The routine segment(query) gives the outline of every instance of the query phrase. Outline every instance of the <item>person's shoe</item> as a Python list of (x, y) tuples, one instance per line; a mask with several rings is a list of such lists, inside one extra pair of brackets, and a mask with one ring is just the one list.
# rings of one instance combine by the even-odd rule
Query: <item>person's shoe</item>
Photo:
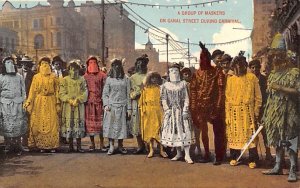
[(22, 146), (21, 149), (23, 152), (29, 152), (31, 150), (26, 146)]
[(152, 151), (151, 150), (147, 156), (148, 158), (152, 158), (154, 156), (154, 152)]
[(211, 161), (209, 157), (203, 157), (205, 158), (201, 158), (197, 161), (200, 163), (207, 163)]
[(56, 151), (57, 150), (53, 149), (49, 151), (52, 153), (56, 153)]
[(283, 173), (283, 171), (282, 170), (278, 170), (273, 168), (273, 169), (266, 171), (261, 172), (265, 175), (282, 175)]
[(238, 164), (239, 163), (235, 160), (231, 160), (230, 163), (231, 166), (237, 166)]
[(95, 150), (95, 146), (93, 145), (89, 147), (89, 151), (92, 152), (96, 151)]
[(190, 157), (185, 157), (185, 161), (189, 164), (193, 164), (194, 163)]
[(256, 163), (254, 162), (250, 162), (248, 165), (250, 169), (253, 169), (257, 167)]
[(291, 166), (289, 173), (288, 180), (288, 182), (297, 182), (297, 181), (296, 166)]
[(19, 150), (17, 153), (18, 156), (21, 156), (22, 154), (22, 150)]
[(168, 158), (168, 156), (166, 152), (162, 151), (160, 152), (160, 156), (164, 158)]
[(212, 164), (217, 166), (222, 164), (222, 161), (220, 160), (216, 160), (213, 162), (214, 163)]
[(113, 149), (109, 149), (107, 153), (107, 155), (113, 155), (114, 154), (114, 150)]
[(107, 152), (108, 150), (109, 149), (104, 147), (99, 149), (101, 150), (99, 151), (103, 152)]
[(81, 153), (85, 153), (85, 151), (81, 148), (77, 148), (76, 152)]
[(122, 154), (127, 154), (127, 150), (124, 148), (122, 147), (120, 148), (121, 147), (117, 148), (117, 151)]
[(145, 150), (145, 149), (146, 148), (142, 147), (140, 148), (138, 148), (135, 152), (134, 150), (133, 154), (143, 154)]
[(183, 157), (181, 155), (177, 155), (170, 160), (172, 161), (177, 161), (181, 159)]

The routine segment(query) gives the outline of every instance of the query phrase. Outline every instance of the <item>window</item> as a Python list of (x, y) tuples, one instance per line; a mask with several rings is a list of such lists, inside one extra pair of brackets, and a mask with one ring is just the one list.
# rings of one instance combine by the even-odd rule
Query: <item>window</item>
[(56, 17), (56, 25), (61, 25), (62, 23), (61, 18), (60, 17)]
[(3, 47), (3, 37), (0, 36), (0, 47)]
[(57, 31), (56, 38), (57, 47), (61, 47), (61, 34), (62, 33), (58, 32)]
[(18, 29), (19, 27), (20, 29), (19, 21), (14, 21), (14, 28)]
[(15, 47), (15, 41), (13, 37), (11, 40), (11, 49), (13, 49), (14, 51)]
[(34, 45), (35, 49), (40, 49), (44, 47), (44, 39), (43, 35), (39, 34), (35, 36), (34, 39)]
[(44, 19), (42, 18), (38, 19), (34, 19), (33, 22), (33, 29), (37, 29), (44, 28)]
[(2, 26), (6, 28), (13, 28), (13, 22), (11, 21), (4, 21), (3, 23), (2, 21)]
[(9, 38), (7, 36), (5, 39), (5, 48), (7, 48), (8, 50), (9, 46)]
[(33, 28), (36, 29), (39, 27), (38, 19), (34, 19), (33, 22)]
[(39, 20), (39, 28), (44, 28), (44, 19), (42, 18), (40, 19)]
[(3, 46), (3, 37), (0, 37), (0, 48), (4, 47)]
[(50, 35), (51, 39), (51, 47), (53, 47), (54, 46), (53, 41), (54, 39), (52, 31), (51, 33), (51, 37)]

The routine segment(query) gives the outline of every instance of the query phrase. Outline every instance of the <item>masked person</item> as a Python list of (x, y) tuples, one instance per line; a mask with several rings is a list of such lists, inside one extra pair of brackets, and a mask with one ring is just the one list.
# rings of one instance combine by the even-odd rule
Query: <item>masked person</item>
[(169, 69), (169, 81), (164, 83), (161, 88), (161, 101), (164, 113), (162, 128), (161, 133), (161, 141), (162, 145), (170, 147), (175, 147), (177, 152), (175, 157), (170, 160), (177, 161), (183, 157), (182, 150), (184, 148), (185, 155), (184, 160), (190, 164), (194, 164), (190, 156), (190, 147), (195, 141), (194, 134), (192, 129), (192, 125), (190, 120), (189, 103), (189, 98), (188, 94), (187, 85), (185, 81), (181, 81), (180, 76), (180, 69), (178, 65), (174, 64)]
[(87, 69), (84, 78), (86, 80), (88, 89), (88, 99), (86, 103), (85, 104), (85, 116), (86, 134), (91, 137), (90, 138), (92, 144), (90, 147), (90, 151), (95, 151), (95, 144), (94, 137), (95, 135), (99, 135), (100, 139), (100, 150), (105, 151), (103, 133), (102, 120), (103, 122), (103, 107), (102, 94), (106, 78), (106, 75), (101, 71), (99, 69), (97, 58), (92, 56), (86, 61)]
[(45, 150), (49, 150), (52, 152), (56, 152), (56, 150), (59, 146), (59, 122), (58, 115), (61, 109), (60, 105), (59, 94), (59, 81), (51, 71), (50, 59), (48, 57), (44, 57), (39, 61), (38, 66), (38, 72), (33, 78), (29, 94), (24, 107), (30, 115), (30, 127), (29, 133), (28, 146), (32, 148), (38, 148), (41, 152), (45, 152)]
[(82, 153), (85, 151), (81, 147), (81, 140), (85, 135), (85, 128), (84, 119), (85, 113), (84, 106), (84, 102), (86, 102), (88, 93), (87, 92), (87, 88), (85, 79), (81, 76), (79, 74), (80, 69), (80, 65), (74, 60), (69, 63), (68, 70), (69, 76), (64, 77), (62, 81), (60, 82), (59, 97), (61, 101), (62, 105), (62, 126), (61, 132), (63, 137), (69, 141), (69, 152), (74, 151), (73, 144), (73, 138), (75, 138), (77, 143), (77, 151)]
[[(261, 119), (265, 108), (264, 109), (267, 99), (267, 92), (266, 94), (267, 86), (267, 77), (261, 74), (260, 69), (261, 69), (261, 65), (259, 60), (253, 60), (249, 62), (249, 69), (251, 73), (255, 74), (259, 81), (260, 88), (262, 96), (262, 107), (261, 107), (258, 119), (258, 122), (261, 123)], [(262, 134), (264, 142), (264, 145), (266, 149), (266, 158), (264, 158), (268, 161), (271, 161), (272, 159), (271, 151), (269, 146), (268, 148), (267, 137), (265, 129), (262, 129)]]
[(143, 141), (149, 144), (149, 150), (148, 158), (153, 157), (154, 153), (154, 141), (156, 141), (160, 147), (160, 155), (165, 158), (169, 156), (164, 152), (163, 147), (160, 143), (160, 131), (162, 123), (162, 116), (163, 116), (160, 103), (160, 86), (162, 83), (161, 76), (156, 72), (152, 72), (147, 75), (145, 80), (144, 87), (141, 92), (141, 95), (139, 101), (139, 105), (141, 116), (141, 132)]
[(5, 149), (7, 150), (14, 149), (20, 155), (22, 151), (21, 136), (25, 134), (27, 130), (27, 120), (25, 112), (22, 107), (24, 101), (25, 101), (26, 97), (24, 79), (20, 75), (16, 73), (15, 60), (11, 57), (7, 57), (3, 59), (2, 66), (2, 74), (0, 77), (0, 105), (1, 114), (3, 119), (1, 127), (1, 131), (4, 137), (5, 141)]
[[(110, 155), (116, 151), (126, 155), (127, 151), (123, 146), (123, 139), (126, 139), (128, 136), (127, 119), (128, 121), (130, 119), (132, 110), (131, 106), (130, 91), (130, 80), (125, 75), (121, 60), (117, 59), (112, 60), (111, 68), (108, 74), (104, 87), (102, 95), (104, 109), (103, 128), (103, 136), (109, 139), (109, 149), (107, 154)], [(114, 140), (118, 140), (118, 147), (115, 151), (114, 144)]]
[[(256, 129), (256, 123), (259, 116), (260, 109), (262, 101), (261, 93), (258, 80), (255, 75), (251, 73), (247, 73), (247, 65), (246, 58), (240, 55), (235, 57), (231, 65), (235, 73), (235, 75), (228, 78), (227, 82), (226, 91), (226, 99), (225, 103), (226, 111), (226, 131), (227, 135), (228, 143), (230, 150), (231, 158), (230, 165), (234, 166), (238, 164), (236, 160), (239, 156), (241, 150), (251, 137)], [(251, 143), (249, 147), (249, 168), (255, 168), (258, 157), (256, 150), (256, 143)]]
[[(208, 132), (208, 122), (212, 123), (213, 127), (214, 135), (214, 140), (216, 157), (213, 165), (220, 165), (224, 157), (225, 153), (225, 127), (224, 123), (225, 89), (225, 77), (222, 71), (218, 66), (218, 63), (222, 56), (224, 52), (219, 50), (215, 50), (212, 57), (209, 52), (200, 41), (200, 46), (202, 50), (200, 56), (200, 68), (193, 75), (190, 84), (190, 105), (193, 122), (195, 129), (196, 140), (200, 139), (200, 132), (201, 134), (202, 140), (204, 147), (205, 153), (203, 158), (199, 162), (205, 163), (210, 161), (209, 143)], [(214, 59), (215, 63), (217, 67), (211, 66), (211, 59)]]
[(131, 134), (135, 136), (137, 140), (138, 146), (137, 150), (133, 153), (138, 154), (143, 153), (145, 149), (145, 146), (142, 140), (141, 135), (140, 115), (138, 103), (139, 97), (140, 99), (141, 92), (143, 85), (143, 80), (145, 79), (147, 71), (147, 65), (149, 61), (148, 57), (146, 54), (136, 59), (135, 65), (135, 74), (134, 74), (130, 77), (131, 85), (131, 89), (130, 96), (132, 100), (132, 115), (130, 124), (131, 126)]
[(288, 179), (289, 182), (293, 182), (297, 181), (296, 167), (297, 161), (297, 150), (299, 139), (300, 130), (299, 103), (300, 73), (299, 69), (294, 67), (291, 62), (291, 60), (287, 54), (285, 42), (283, 36), (277, 33), (274, 38), (271, 45), (271, 49), (269, 53), (270, 58), (272, 61), (272, 70), (268, 78), (268, 86), (267, 90), (268, 96), (262, 120), (266, 129), (266, 132), (269, 146), (272, 146), (276, 148), (276, 162), (274, 168), (268, 171), (262, 172), (267, 175), (277, 175), (282, 174), (282, 164), (284, 147), (286, 147), (290, 160), (290, 169)]

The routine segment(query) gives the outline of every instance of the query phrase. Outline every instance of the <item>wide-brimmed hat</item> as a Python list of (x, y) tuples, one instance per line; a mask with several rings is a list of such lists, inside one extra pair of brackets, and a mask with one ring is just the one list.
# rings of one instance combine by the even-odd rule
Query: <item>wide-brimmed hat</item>
[(224, 53), (225, 52), (218, 49), (216, 50), (214, 50), (211, 56), (212, 60), (213, 59), (218, 55), (223, 55)]
[(24, 58), (23, 56), (21, 60), (18, 61), (23, 62), (33, 62), (33, 60), (31, 60), (28, 56), (24, 56)]

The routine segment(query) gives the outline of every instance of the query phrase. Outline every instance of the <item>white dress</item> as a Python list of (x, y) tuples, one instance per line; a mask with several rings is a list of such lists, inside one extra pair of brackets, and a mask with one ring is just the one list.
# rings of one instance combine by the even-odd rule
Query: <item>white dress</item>
[(112, 78), (108, 77), (104, 86), (102, 97), (103, 101), (103, 106), (109, 106), (111, 111), (104, 111), (103, 124), (103, 136), (107, 138), (114, 139), (123, 139), (128, 138), (129, 133), (126, 115), (127, 110), (131, 110), (130, 87), (130, 83), (129, 78), (125, 77), (121, 79)]
[[(189, 100), (187, 88), (187, 85), (185, 81), (179, 81), (181, 82), (174, 83), (170, 82), (166, 82), (162, 85), (161, 90), (161, 100), (164, 111), (163, 125), (161, 129), (162, 133), (161, 134), (161, 142), (164, 146), (175, 147), (181, 147), (188, 146), (194, 143), (195, 141), (194, 133), (192, 129), (192, 124), (191, 119), (189, 115)], [(188, 119), (184, 119), (184, 115), (188, 115), (189, 117)]]

